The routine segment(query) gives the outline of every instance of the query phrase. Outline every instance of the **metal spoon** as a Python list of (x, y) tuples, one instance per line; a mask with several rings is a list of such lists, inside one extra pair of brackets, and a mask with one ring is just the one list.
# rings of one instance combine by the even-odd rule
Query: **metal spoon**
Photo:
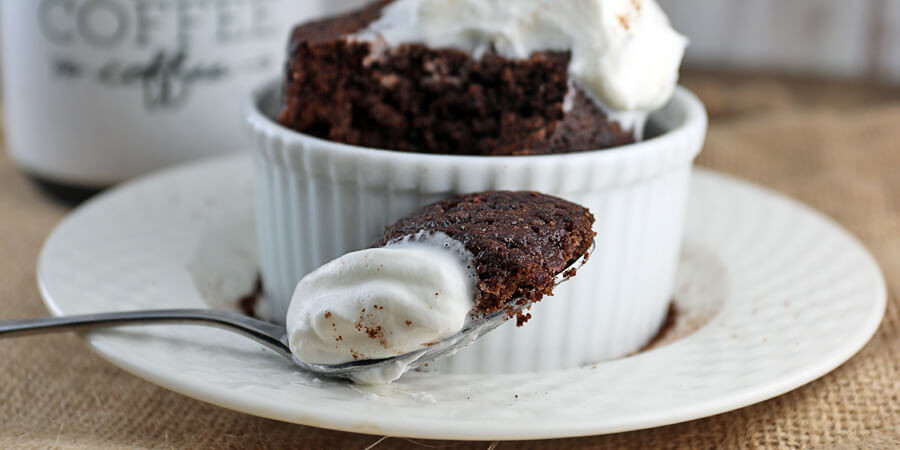
[[(5, 321), (0, 321), (0, 338), (130, 325), (185, 324), (212, 326), (240, 333), (264, 345), (307, 371), (324, 376), (357, 380), (364, 379), (365, 374), (385, 370), (396, 370), (401, 367), (402, 372), (418, 367), (422, 363), (452, 354), (496, 328), (518, 312), (529, 306), (530, 302), (511, 300), (507, 308), (485, 316), (469, 317), (461, 331), (441, 341), (418, 350), (394, 357), (380, 359), (360, 360), (334, 365), (312, 364), (296, 359), (289, 348), (287, 333), (285, 326), (258, 320), (236, 312), (185, 309), (133, 311)], [(572, 263), (555, 277), (556, 286), (566, 281), (584, 264), (593, 249), (593, 245), (588, 254)]]

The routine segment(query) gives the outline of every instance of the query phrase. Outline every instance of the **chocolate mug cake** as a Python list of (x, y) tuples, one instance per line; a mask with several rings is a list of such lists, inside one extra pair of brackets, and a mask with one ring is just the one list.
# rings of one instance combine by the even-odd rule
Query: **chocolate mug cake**
[[(384, 0), (355, 12), (295, 27), (291, 38), (284, 90), (284, 105), (278, 117), (279, 123), (301, 132), (342, 143), (402, 151), (447, 154), (492, 155), (529, 155), (594, 150), (629, 144), (640, 138), (646, 111), (659, 106), (671, 95), (685, 41), (670, 28), (655, 3), (638, 0), (627, 2), (619, 12), (611, 13), (615, 2), (596, 2), (594, 11), (566, 11), (566, 5), (553, 9), (549, 3), (517, 12), (518, 2), (453, 2), (426, 0)], [(627, 61), (627, 57), (607, 58), (606, 53), (638, 51), (633, 43), (619, 43), (621, 33), (630, 33), (630, 41), (651, 41), (660, 64), (644, 63), (638, 68), (610, 69)], [(603, 17), (614, 13), (617, 18), (602, 37), (574, 27), (566, 32), (559, 26), (591, 12)], [(651, 98), (629, 92), (623, 87), (601, 99), (609, 88), (593, 86), (607, 80), (623, 84), (637, 70), (648, 70), (653, 81), (645, 84)], [(542, 34), (563, 35), (569, 46), (555, 42), (531, 42)], [(634, 97), (610, 107), (623, 93)], [(606, 37), (607, 52), (590, 47), (602, 43)], [(488, 36), (473, 45), (471, 35)], [(503, 51), (504, 42), (516, 51)], [(597, 59), (601, 64), (584, 69)], [(521, 36), (529, 31), (537, 37)]]

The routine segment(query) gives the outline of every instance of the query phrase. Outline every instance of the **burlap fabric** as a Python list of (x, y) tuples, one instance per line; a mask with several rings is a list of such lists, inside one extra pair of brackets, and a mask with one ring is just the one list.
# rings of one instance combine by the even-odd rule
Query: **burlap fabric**
[[(713, 122), (701, 164), (766, 185), (809, 203), (842, 223), (865, 242), (883, 267), (891, 294), (887, 317), (876, 336), (858, 355), (828, 376), (784, 396), (728, 414), (674, 426), (617, 435), (550, 441), (499, 443), (496, 448), (838, 448), (900, 448), (900, 303), (895, 293), (900, 291), (900, 91), (861, 86), (694, 74), (685, 81), (708, 105)], [(138, 379), (99, 359), (74, 335), (60, 335), (0, 341), (0, 448), (297, 448), (367, 448), (380, 437), (326, 431), (247, 416), (185, 398)], [(43, 240), (68, 210), (42, 197), (0, 152), (0, 318), (14, 318), (45, 315), (35, 282), (36, 259)], [(468, 443), (416, 441), (388, 438), (374, 448), (443, 447), (463, 449), (491, 447), (491, 442)]]

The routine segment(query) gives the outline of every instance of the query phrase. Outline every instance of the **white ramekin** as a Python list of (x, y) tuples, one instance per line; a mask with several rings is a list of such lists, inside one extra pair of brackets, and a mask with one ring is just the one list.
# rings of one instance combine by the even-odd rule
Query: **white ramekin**
[(639, 349), (654, 336), (665, 317), (672, 294), (681, 241), (692, 164), (703, 144), (707, 122), (705, 110), (697, 98), (680, 87), (669, 104), (652, 116), (651, 123), (663, 133), (642, 142), (613, 149), (556, 155), (499, 157), (431, 155), (364, 148), (327, 141), (293, 131), (272, 120), (279, 106), (281, 83), (273, 81), (258, 89), (244, 105), (244, 115), (255, 145), (257, 216), (262, 276), (273, 318), (284, 317), (292, 292), (303, 275), (344, 253), (368, 247), (390, 224), (422, 206), (456, 194), (493, 190), (532, 190), (565, 198), (589, 208), (596, 217), (596, 249), (588, 264), (574, 278), (532, 309), (533, 318), (523, 328), (505, 325), (456, 355), (430, 367), (449, 372), (519, 372), (565, 368), (626, 355)]

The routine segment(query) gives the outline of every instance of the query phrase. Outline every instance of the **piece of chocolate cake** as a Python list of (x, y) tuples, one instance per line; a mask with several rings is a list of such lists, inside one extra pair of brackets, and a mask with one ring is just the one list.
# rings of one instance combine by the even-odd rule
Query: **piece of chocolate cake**
[(613, 120), (581, 89), (569, 77), (570, 52), (536, 52), (526, 59), (508, 59), (490, 50), (476, 59), (468, 53), (453, 48), (431, 48), (419, 43), (388, 44), (375, 40), (360, 39), (356, 35), (381, 17), (383, 9), (393, 1), (379, 1), (364, 10), (296, 27), (291, 38), (284, 90), (284, 105), (278, 117), (280, 123), (299, 132), (342, 143), (400, 151), (447, 154), (490, 155), (530, 155), (601, 149), (630, 143), (635, 140), (635, 133)]
[(570, 264), (588, 253), (593, 241), (593, 216), (586, 208), (558, 198), (533, 192), (494, 191), (460, 196), (430, 205), (388, 227), (384, 235), (372, 246), (379, 247), (422, 231), (441, 232), (458, 241), (473, 255), (478, 280), (474, 311), (487, 314), (503, 309), (512, 299), (538, 301), (545, 295), (552, 295), (556, 277)]

